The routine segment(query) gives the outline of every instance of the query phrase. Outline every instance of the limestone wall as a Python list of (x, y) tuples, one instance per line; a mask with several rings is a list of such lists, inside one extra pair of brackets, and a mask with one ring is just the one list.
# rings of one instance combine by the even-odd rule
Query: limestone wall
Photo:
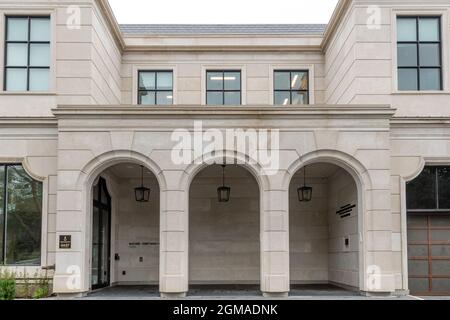
[(260, 243), (259, 239), (260, 229), (260, 217), (259, 190), (258, 185), (253, 176), (244, 168), (233, 166), (226, 167), (226, 185), (231, 187), (231, 194), (230, 201), (226, 203), (218, 203), (217, 188), (222, 185), (222, 175), (220, 165), (206, 168), (196, 176), (190, 188), (189, 207), (189, 280), (191, 284), (201, 283), (258, 284), (260, 280)]
[[(345, 170), (339, 170), (336, 174), (329, 179), (328, 218), (328, 229), (329, 233), (328, 244), (329, 256), (328, 273), (330, 282), (341, 284), (356, 288), (359, 286), (359, 268), (360, 246), (358, 216), (358, 192), (353, 178)], [(343, 206), (352, 205), (356, 206), (348, 217), (342, 217), (337, 213)], [(345, 244), (347, 238), (348, 245)]]

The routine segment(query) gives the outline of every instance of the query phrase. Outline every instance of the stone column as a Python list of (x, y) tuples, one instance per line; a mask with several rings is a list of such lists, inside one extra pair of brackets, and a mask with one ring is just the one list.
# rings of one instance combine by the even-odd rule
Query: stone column
[[(89, 291), (89, 271), (87, 243), (89, 243), (87, 237), (88, 232), (87, 227), (89, 224), (87, 220), (86, 204), (86, 200), (82, 190), (78, 189), (74, 182), (75, 177), (81, 172), (72, 172), (59, 169), (58, 174), (57, 200), (56, 243), (56, 250), (55, 261), (56, 267), (53, 285), (55, 294), (56, 293), (63, 297), (73, 297), (80, 296)], [(70, 236), (71, 242), (70, 247), (63, 248), (59, 246), (59, 236)]]
[(174, 171), (163, 171), (167, 184), (167, 189), (161, 191), (161, 232), (160, 259), (160, 292), (163, 297), (184, 297), (188, 290), (188, 267), (189, 263), (188, 256), (189, 241), (188, 230), (188, 225), (189, 221), (188, 216), (188, 190), (180, 189), (180, 182), (185, 172), (176, 170)]
[(264, 295), (268, 297), (280, 297), (287, 296), (289, 291), (289, 223), (288, 212), (289, 194), (288, 190), (262, 190), (261, 204), (262, 208), (261, 235), (261, 289)]

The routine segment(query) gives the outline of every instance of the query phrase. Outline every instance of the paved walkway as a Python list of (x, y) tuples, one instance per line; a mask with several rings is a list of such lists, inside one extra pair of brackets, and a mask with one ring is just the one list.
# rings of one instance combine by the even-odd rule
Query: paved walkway
[[(398, 297), (367, 297), (359, 295), (357, 292), (346, 290), (335, 286), (327, 285), (300, 285), (292, 287), (288, 300), (415, 300), (420, 298), (410, 296)], [(265, 300), (257, 286), (191, 286), (186, 300)], [(95, 291), (80, 299), (89, 300), (161, 300), (157, 286), (115, 286)]]

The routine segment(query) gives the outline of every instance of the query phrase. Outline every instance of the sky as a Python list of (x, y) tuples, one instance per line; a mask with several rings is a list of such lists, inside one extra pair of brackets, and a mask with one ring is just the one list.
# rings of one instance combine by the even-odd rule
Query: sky
[(240, 24), (302, 23), (328, 23), (338, 0), (109, 0), (111, 6), (119, 23), (124, 24)]

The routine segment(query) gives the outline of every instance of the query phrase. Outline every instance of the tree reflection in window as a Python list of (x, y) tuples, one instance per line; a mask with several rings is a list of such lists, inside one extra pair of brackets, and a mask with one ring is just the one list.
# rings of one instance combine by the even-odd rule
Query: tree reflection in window
[(42, 194), (42, 183), (34, 180), (27, 174), (21, 165), (4, 165), (3, 170), (4, 174), (2, 182), (3, 200), (3, 210), (6, 214), (3, 215), (3, 228), (4, 238), (2, 259), (4, 264), (9, 265), (40, 265), (41, 249)]
[(428, 211), (450, 211), (450, 167), (440, 166), (427, 166), (417, 178), (407, 184), (407, 208), (409, 212)]

